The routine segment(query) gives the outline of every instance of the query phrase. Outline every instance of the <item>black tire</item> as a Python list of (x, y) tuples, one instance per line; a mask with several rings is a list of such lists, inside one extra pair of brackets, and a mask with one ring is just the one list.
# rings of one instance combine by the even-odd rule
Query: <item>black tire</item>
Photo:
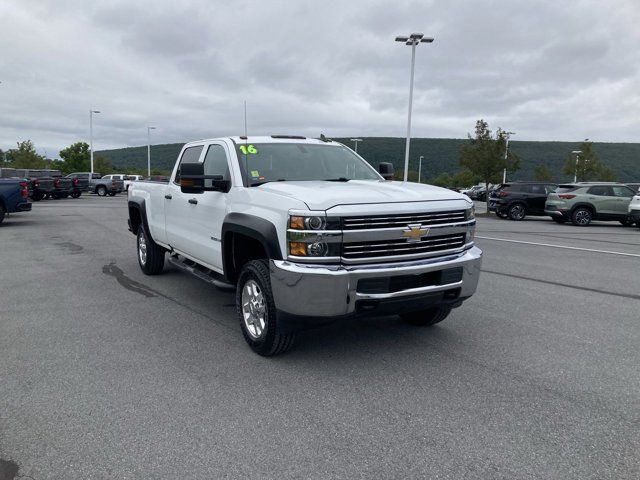
[(116, 194), (116, 192), (109, 192), (108, 195), (112, 197), (114, 197)]
[(626, 218), (628, 219), (619, 220), (619, 223), (624, 226), (627, 227), (633, 226), (633, 222), (630, 219)]
[[(165, 254), (165, 250), (154, 242), (146, 232), (141, 224), (138, 230), (137, 241), (137, 256), (140, 267), (146, 275), (157, 275), (163, 271)], [(142, 253), (143, 247), (143, 243), (145, 252)]]
[(2, 223), (5, 217), (5, 213), (6, 213), (4, 205), (0, 204), (0, 224)]
[(450, 314), (452, 307), (448, 305), (442, 305), (425, 310), (403, 314), (400, 315), (403, 321), (416, 326), (432, 326), (444, 320)]
[(72, 198), (76, 199), (80, 197), (81, 196), (81, 192), (73, 192), (71, 195)]
[[(274, 356), (285, 352), (293, 346), (295, 339), (295, 333), (282, 333), (278, 324), (277, 312), (271, 288), (269, 268), (266, 260), (252, 260), (245, 264), (240, 273), (236, 289), (236, 310), (241, 329), (245, 340), (254, 352), (262, 356)], [(250, 288), (245, 295), (251, 296), (251, 286), (256, 286), (260, 301), (245, 303), (251, 311), (245, 311), (243, 304), (243, 293), (245, 287)], [(257, 327), (250, 318), (254, 316), (254, 310), (264, 316)], [(245, 312), (249, 317), (245, 320)], [(254, 327), (254, 331), (249, 329)]]
[(552, 220), (557, 223), (559, 224), (563, 224), (566, 223), (567, 220), (563, 217), (552, 217)]
[(508, 207), (507, 215), (510, 220), (515, 221), (519, 221), (524, 219), (526, 215), (526, 207), (523, 203), (514, 203)]
[(495, 213), (498, 218), (502, 219), (506, 219), (508, 216), (508, 215), (504, 213), (497, 210), (496, 209)]
[(107, 190), (105, 186), (98, 186), (96, 189), (96, 193), (100, 196), (102, 197), (106, 196), (107, 192)]
[(578, 207), (572, 212), (571, 217), (571, 221), (573, 225), (578, 226), (587, 226), (591, 223), (593, 215), (590, 209), (583, 207)]

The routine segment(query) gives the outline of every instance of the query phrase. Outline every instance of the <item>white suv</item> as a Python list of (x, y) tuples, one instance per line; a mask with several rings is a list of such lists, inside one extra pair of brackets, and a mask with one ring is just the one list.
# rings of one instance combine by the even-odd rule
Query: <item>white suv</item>
[(638, 191), (631, 201), (628, 208), (630, 222), (635, 223), (640, 229), (640, 191)]

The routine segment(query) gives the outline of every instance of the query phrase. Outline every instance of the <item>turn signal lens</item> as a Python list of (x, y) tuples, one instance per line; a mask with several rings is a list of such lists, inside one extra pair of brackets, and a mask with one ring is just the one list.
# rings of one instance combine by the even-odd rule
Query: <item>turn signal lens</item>
[(307, 256), (307, 250), (306, 243), (300, 242), (289, 242), (289, 249), (290, 255), (297, 256)]
[(304, 217), (298, 216), (291, 216), (290, 219), (290, 228), (293, 229), (300, 230), (304, 230), (305, 228), (304, 221)]

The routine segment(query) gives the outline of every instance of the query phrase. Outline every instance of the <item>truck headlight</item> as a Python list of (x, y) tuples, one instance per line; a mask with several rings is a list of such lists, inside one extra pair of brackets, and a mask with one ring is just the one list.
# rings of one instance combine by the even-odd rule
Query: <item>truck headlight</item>
[(471, 208), (466, 211), (466, 219), (469, 220), (475, 219), (475, 206), (472, 206)]
[(473, 241), (475, 237), (475, 229), (476, 227), (475, 223), (467, 225), (467, 229), (465, 243), (469, 243)]
[(318, 215), (303, 216), (301, 215), (291, 215), (289, 218), (289, 229), (296, 230), (309, 230), (313, 231), (334, 230), (340, 230), (340, 219), (336, 217), (329, 217)]

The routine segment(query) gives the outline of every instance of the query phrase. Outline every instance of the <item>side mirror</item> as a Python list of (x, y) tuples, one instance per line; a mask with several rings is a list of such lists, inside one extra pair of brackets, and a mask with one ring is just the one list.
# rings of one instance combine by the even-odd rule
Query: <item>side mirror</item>
[(378, 169), (379, 172), (385, 180), (392, 180), (394, 179), (394, 175), (395, 173), (393, 164), (389, 162), (380, 162)]
[[(183, 193), (201, 194), (205, 191), (219, 191), (226, 192), (230, 189), (231, 183), (229, 180), (224, 180), (222, 175), (204, 175), (204, 163), (184, 163), (180, 165), (180, 186)], [(211, 186), (206, 186), (206, 180), (211, 180)]]

